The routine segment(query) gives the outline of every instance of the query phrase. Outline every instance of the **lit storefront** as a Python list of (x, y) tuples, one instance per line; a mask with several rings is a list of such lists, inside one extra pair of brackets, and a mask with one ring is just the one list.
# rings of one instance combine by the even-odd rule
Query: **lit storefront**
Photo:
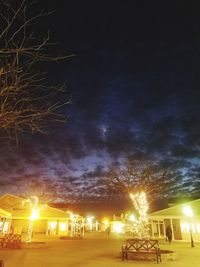
[(11, 223), (11, 214), (0, 208), (0, 235), (2, 235), (9, 232)]
[[(55, 208), (50, 207), (47, 205), (38, 204), (37, 210), (31, 208), (30, 204), (26, 199), (16, 196), (8, 194), (0, 197), (0, 207), (4, 209), (7, 216), (1, 216), (0, 227), (4, 232), (10, 228), (10, 219), (12, 216), (11, 228), (14, 233), (22, 234), (26, 234), (29, 230), (32, 223), (32, 230), (31, 228), (32, 233), (36, 233), (50, 235), (68, 235), (68, 225), (70, 218), (66, 212)], [(10, 213), (10, 217), (8, 216)]]
[[(190, 240), (192, 232), (194, 240), (200, 241), (200, 199), (192, 201), (182, 204), (172, 206), (172, 207), (155, 212), (149, 215), (149, 219), (151, 236), (156, 238), (160, 238), (165, 237), (166, 228), (169, 224), (172, 230), (172, 238), (175, 240)], [(188, 214), (184, 213), (184, 208), (189, 206), (193, 214)]]

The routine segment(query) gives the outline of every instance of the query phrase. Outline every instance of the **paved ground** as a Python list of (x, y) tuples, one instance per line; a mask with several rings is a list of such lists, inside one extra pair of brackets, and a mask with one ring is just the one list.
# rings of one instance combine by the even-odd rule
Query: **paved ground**
[(102, 232), (98, 234), (87, 234), (83, 240), (59, 240), (56, 238), (46, 241), (46, 247), (38, 248), (14, 250), (6, 249), (0, 249), (0, 259), (4, 259), (5, 267), (123, 267), (136, 266), (143, 267), (151, 267), (155, 266), (170, 267), (196, 267), (200, 266), (200, 244), (195, 243), (195, 247), (191, 249), (190, 243), (182, 242), (175, 242), (170, 245), (166, 244), (165, 241), (161, 241), (161, 249), (167, 249), (174, 250), (178, 255), (178, 259), (175, 261), (164, 261), (158, 265), (153, 261), (135, 261), (131, 260), (123, 262), (121, 261), (120, 254), (121, 246), (125, 238), (118, 236), (111, 236), (110, 238), (106, 238)]

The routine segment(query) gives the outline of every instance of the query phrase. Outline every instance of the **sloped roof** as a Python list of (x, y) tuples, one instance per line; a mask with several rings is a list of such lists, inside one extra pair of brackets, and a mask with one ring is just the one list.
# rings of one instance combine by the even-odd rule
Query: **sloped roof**
[[(0, 207), (11, 214), (13, 218), (29, 218), (31, 214), (31, 208), (30, 203), (27, 202), (27, 199), (9, 194), (3, 195), (5, 196), (0, 197)], [(39, 204), (38, 206), (40, 219), (68, 219), (69, 217), (67, 213), (63, 211), (56, 208), (48, 207), (50, 206), (46, 205)]]
[(58, 218), (69, 219), (69, 214), (68, 216), (67, 212), (60, 210), (56, 208), (50, 207), (47, 205), (40, 205), (39, 211), (41, 219), (42, 218)]
[(185, 216), (183, 212), (183, 208), (186, 206), (190, 206), (193, 212), (194, 216), (199, 217), (200, 215), (200, 199), (196, 199), (198, 200), (195, 200), (187, 202), (170, 207), (156, 212), (151, 213), (149, 216), (150, 218), (153, 217), (173, 217), (181, 217)]
[(9, 194), (6, 194), (0, 197), (0, 207), (7, 210), (11, 209), (12, 210), (16, 207), (22, 205), (23, 203), (26, 199), (24, 198)]
[(11, 217), (11, 214), (4, 210), (0, 208), (0, 218), (1, 216), (6, 217)]

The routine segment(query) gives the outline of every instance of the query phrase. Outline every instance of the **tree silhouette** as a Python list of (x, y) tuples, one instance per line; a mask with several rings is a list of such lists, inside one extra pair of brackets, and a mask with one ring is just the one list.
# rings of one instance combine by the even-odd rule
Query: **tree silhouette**
[[(62, 112), (62, 107), (70, 103), (70, 98), (66, 96), (66, 92), (64, 92), (65, 85), (49, 85), (47, 81), (47, 75), (43, 72), (41, 67), (45, 63), (51, 61), (57, 62), (68, 56), (52, 56), (47, 52), (53, 44), (50, 40), (49, 32), (41, 38), (35, 35), (35, 27), (41, 18), (52, 13), (41, 10), (38, 14), (33, 15), (35, 1), (31, 2), (27, 0), (16, 1), (18, 5), (9, 1), (0, 0), (0, 124), (1, 136), (5, 137), (16, 138), (19, 132), (44, 132), (46, 126), (51, 122), (65, 122), (66, 117)], [(59, 95), (64, 93), (64, 96), (61, 101)]]

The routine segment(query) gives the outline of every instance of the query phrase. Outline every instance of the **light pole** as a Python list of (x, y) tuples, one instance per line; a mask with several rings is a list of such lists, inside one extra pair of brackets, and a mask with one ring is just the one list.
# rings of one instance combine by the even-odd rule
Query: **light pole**
[(193, 238), (191, 226), (191, 217), (193, 216), (193, 212), (190, 206), (185, 206), (183, 209), (184, 214), (188, 217), (189, 228), (190, 232), (191, 243), (191, 247), (194, 247), (194, 243)]

